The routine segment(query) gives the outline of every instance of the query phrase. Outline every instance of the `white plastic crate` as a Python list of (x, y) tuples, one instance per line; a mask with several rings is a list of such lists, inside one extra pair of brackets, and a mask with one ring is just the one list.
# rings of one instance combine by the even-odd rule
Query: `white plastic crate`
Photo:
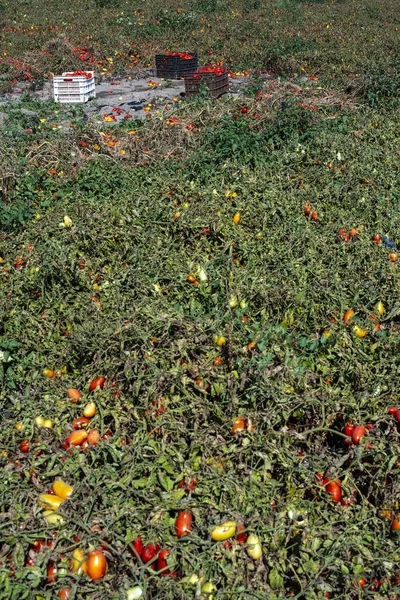
[(92, 71), (85, 71), (83, 72), (77, 72), (83, 74), (76, 74), (76, 72), (65, 72), (60, 76), (55, 76), (53, 79), (54, 95), (54, 101), (62, 103), (84, 103), (96, 97), (95, 87), (94, 72)]

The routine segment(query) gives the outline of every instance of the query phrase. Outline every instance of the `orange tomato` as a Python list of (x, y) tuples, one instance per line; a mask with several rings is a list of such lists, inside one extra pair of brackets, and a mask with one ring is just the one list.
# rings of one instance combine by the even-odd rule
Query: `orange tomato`
[(84, 430), (78, 430), (73, 432), (68, 436), (67, 441), (68, 444), (74, 446), (80, 446), (87, 439), (88, 435), (88, 433)]
[(310, 202), (306, 201), (303, 208), (305, 216), (309, 216), (312, 210)]
[(75, 402), (73, 402), (74, 404), (78, 400), (82, 397), (82, 395), (78, 389), (73, 388), (69, 388), (67, 391), (68, 398)]
[(234, 435), (238, 432), (247, 429), (247, 418), (243, 416), (240, 416), (235, 418), (232, 429), (232, 435)]
[(104, 555), (100, 550), (96, 550), (96, 551), (88, 553), (87, 562), (87, 573), (93, 582), (103, 578), (106, 572), (107, 568), (107, 563), (106, 559)]
[(49, 369), (45, 369), (43, 372), (43, 374), (47, 376), (49, 378), (54, 378), (55, 374), (55, 372), (53, 370)]
[(59, 593), (58, 596), (61, 600), (68, 600), (70, 596), (71, 590), (71, 588), (62, 588)]
[(317, 222), (318, 220), (318, 211), (313, 211), (311, 214), (311, 219), (313, 222)]
[(398, 258), (398, 254), (396, 253), (390, 253), (389, 257), (391, 262), (393, 263), (397, 262)]
[(91, 445), (95, 446), (99, 443), (101, 438), (100, 433), (98, 429), (91, 429), (88, 434), (87, 441), (89, 445)]
[(355, 315), (355, 313), (352, 309), (348, 309), (345, 313), (343, 317), (343, 322), (346, 324), (352, 324), (352, 321), (349, 321), (350, 318)]

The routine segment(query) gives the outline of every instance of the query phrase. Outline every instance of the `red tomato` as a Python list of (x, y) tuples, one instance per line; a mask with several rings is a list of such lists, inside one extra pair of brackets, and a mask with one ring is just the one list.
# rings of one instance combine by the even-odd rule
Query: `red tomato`
[(381, 241), (381, 236), (377, 235), (375, 235), (374, 237), (373, 235), (373, 241), (376, 243), (374, 244), (379, 244)]
[(105, 377), (98, 377), (94, 379), (93, 379), (91, 383), (90, 382), (89, 391), (91, 392), (98, 388), (103, 389), (106, 379)]
[(29, 557), (26, 561), (26, 565), (29, 566), (33, 566), (35, 565), (35, 561), (34, 559)]
[(141, 536), (139, 535), (131, 544), (129, 548), (129, 550), (132, 555), (132, 556), (136, 556), (132, 548), (134, 548), (139, 556), (141, 556), (143, 549), (143, 544)]
[(149, 543), (143, 549), (141, 555), (141, 559), (145, 564), (151, 561), (158, 553), (160, 549), (160, 548), (159, 544), (155, 544)]
[(172, 572), (170, 570), (165, 568), (169, 565), (168, 564), (166, 558), (166, 557), (170, 555), (170, 550), (166, 549), (162, 549), (164, 550), (161, 550), (158, 556), (157, 563), (157, 571), (159, 571), (162, 569), (166, 569), (159, 575), (164, 576), (168, 575)]
[(350, 419), (346, 424), (344, 428), (344, 434), (347, 436), (351, 436), (354, 430), (354, 426), (355, 427), (352, 421)]
[(104, 555), (100, 550), (96, 550), (96, 551), (88, 553), (87, 560), (87, 572), (90, 578), (94, 581), (98, 580), (104, 577), (107, 569), (107, 563), (106, 559)]
[(313, 222), (317, 222), (318, 220), (318, 213), (317, 211), (313, 211), (311, 214), (311, 219)]
[(399, 410), (398, 408), (394, 406), (390, 406), (387, 410), (387, 413), (390, 415), (395, 415), (398, 411)]
[(342, 496), (341, 485), (340, 487), (340, 482), (336, 481), (332, 481), (328, 479), (324, 479), (322, 483), (327, 486), (326, 487), (326, 492), (331, 495), (331, 497), (332, 501), (336, 503), (340, 502)]
[(366, 429), (370, 431), (373, 430), (374, 426), (375, 425), (371, 423), (367, 423), (369, 424), (366, 424)]
[(71, 588), (62, 588), (59, 593), (58, 596), (61, 600), (68, 600), (69, 596), (70, 598)]
[(181, 511), (178, 515), (175, 522), (175, 532), (177, 537), (180, 538), (190, 533), (192, 526), (192, 516), (190, 512), (186, 511)]
[(353, 444), (352, 438), (349, 436), (344, 439), (344, 444), (349, 446)]
[(80, 418), (76, 418), (72, 423), (73, 430), (74, 429), (80, 429), (85, 427), (90, 423), (90, 419), (86, 417), (78, 417)]
[(51, 583), (57, 580), (57, 567), (53, 564), (55, 563), (50, 562), (47, 569), (47, 583)]
[(305, 216), (309, 216), (311, 212), (311, 206), (309, 202), (307, 201), (306, 201), (303, 208)]
[(352, 439), (353, 443), (358, 445), (360, 442), (362, 438), (366, 433), (366, 429), (363, 425), (359, 425), (357, 426), (356, 426), (352, 434)]
[(400, 410), (399, 410), (395, 413), (394, 417), (397, 422), (400, 423)]
[(24, 453), (25, 453), (29, 452), (30, 448), (30, 442), (27, 440), (22, 440), (19, 446), (20, 451)]
[(242, 107), (241, 109), (241, 113), (243, 114), (247, 114), (248, 110), (247, 107)]
[(247, 537), (247, 533), (239, 533), (237, 532), (242, 532), (245, 530), (245, 526), (242, 524), (238, 524), (237, 528), (236, 539), (239, 544), (246, 542)]

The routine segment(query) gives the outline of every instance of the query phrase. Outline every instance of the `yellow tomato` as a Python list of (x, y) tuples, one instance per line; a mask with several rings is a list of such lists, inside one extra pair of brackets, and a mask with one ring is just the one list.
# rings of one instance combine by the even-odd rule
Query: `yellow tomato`
[(216, 541), (222, 541), (226, 540), (234, 535), (236, 531), (236, 523), (232, 521), (229, 521), (217, 526), (213, 530), (211, 534), (212, 539)]
[(96, 404), (93, 402), (89, 402), (85, 407), (83, 411), (83, 415), (86, 417), (91, 418), (96, 414)]
[(213, 339), (214, 339), (215, 346), (216, 345), (220, 347), (224, 346), (226, 343), (226, 338), (222, 336), (215, 335)]
[(87, 563), (83, 552), (80, 548), (76, 548), (72, 554), (71, 571), (80, 574), (84, 573), (85, 575), (87, 572)]
[(49, 525), (54, 525), (63, 526), (65, 523), (64, 518), (59, 514), (51, 510), (47, 510), (43, 512), (43, 515)]
[(361, 339), (367, 336), (368, 334), (367, 332), (360, 327), (356, 325), (354, 325), (353, 330), (354, 334)]
[(66, 500), (72, 495), (73, 491), (73, 487), (61, 480), (56, 480), (53, 484), (53, 490), (56, 495), (64, 500)]
[(24, 427), (23, 423), (19, 422), (17, 424), (16, 422), (15, 429), (16, 430), (22, 430)]
[(232, 222), (235, 224), (239, 224), (241, 220), (241, 216), (239, 212), (237, 212), (233, 217)]
[(381, 315), (383, 315), (385, 312), (385, 308), (382, 302), (380, 300), (375, 307), (377, 312)]
[(247, 539), (247, 552), (248, 556), (252, 558), (254, 560), (259, 560), (262, 556), (262, 548), (261, 543), (259, 537), (255, 534), (250, 534)]
[(64, 501), (64, 498), (60, 497), (56, 495), (48, 494), (41, 494), (39, 497), (39, 504), (43, 509), (47, 510), (51, 509), (54, 510), (58, 510), (60, 506)]
[(53, 421), (50, 419), (44, 419), (42, 425), (44, 428), (48, 428), (52, 429), (53, 427)]
[(43, 425), (44, 420), (41, 416), (37, 416), (35, 419), (35, 423), (38, 427), (42, 427)]
[(217, 591), (217, 587), (212, 583), (211, 582), (207, 582), (203, 584), (201, 588), (201, 592), (206, 595), (207, 593), (207, 596), (208, 600), (215, 600), (215, 596), (211, 593)]

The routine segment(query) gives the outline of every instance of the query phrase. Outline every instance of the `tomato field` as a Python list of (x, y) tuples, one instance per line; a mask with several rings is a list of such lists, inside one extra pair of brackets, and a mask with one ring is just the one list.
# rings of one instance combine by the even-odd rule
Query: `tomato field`
[[(376, 0), (302, 3), (297, 0), (191, 0), (143, 3), (140, 11), (124, 0), (92, 0), (82, 3), (0, 0), (0, 96), (6, 98), (13, 86), (27, 86), (18, 99), (0, 101), (0, 251), (0, 466), (0, 599), (272, 599), (400, 599), (400, 394), (398, 390), (400, 335), (400, 277), (398, 249), (400, 224), (399, 14), (396, 5)], [(247, 77), (238, 94), (214, 100), (204, 95), (170, 103), (164, 112), (149, 106), (146, 118), (88, 119), (83, 106), (63, 106), (35, 99), (30, 92), (64, 70), (94, 70), (113, 81), (141, 75), (151, 81), (155, 54), (195, 50), (202, 65), (228, 65), (231, 79)]]

